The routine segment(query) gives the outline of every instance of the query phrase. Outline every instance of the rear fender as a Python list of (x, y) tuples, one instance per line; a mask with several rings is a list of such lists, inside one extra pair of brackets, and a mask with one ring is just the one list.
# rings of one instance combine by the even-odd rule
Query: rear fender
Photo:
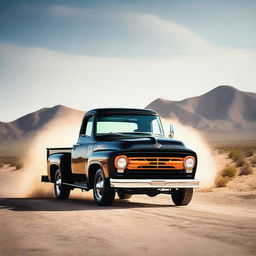
[(64, 182), (70, 182), (72, 181), (71, 166), (71, 157), (70, 153), (61, 153), (59, 154), (54, 154), (49, 156), (47, 162), (47, 171), (48, 177), (51, 182), (54, 182), (54, 176), (57, 169), (60, 169), (62, 172), (62, 178)]

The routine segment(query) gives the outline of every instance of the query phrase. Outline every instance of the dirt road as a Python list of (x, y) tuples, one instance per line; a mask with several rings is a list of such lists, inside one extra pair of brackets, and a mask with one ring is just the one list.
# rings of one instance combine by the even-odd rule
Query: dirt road
[(241, 198), (214, 192), (197, 192), (193, 201), (188, 207), (176, 207), (170, 204), (169, 196), (163, 195), (152, 198), (145, 196), (135, 196), (129, 201), (116, 200), (114, 207), (97, 207), (89, 195), (84, 200), (78, 199), (71, 199), (67, 201), (58, 201), (54, 199), (16, 199), (12, 198), (6, 199), (0, 198), (0, 255), (140, 255), (223, 255), (256, 255), (256, 200)]

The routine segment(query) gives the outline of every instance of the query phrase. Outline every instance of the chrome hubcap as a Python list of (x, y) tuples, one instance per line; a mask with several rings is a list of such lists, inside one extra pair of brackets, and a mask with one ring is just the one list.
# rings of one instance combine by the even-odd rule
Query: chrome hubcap
[(61, 175), (59, 174), (56, 179), (55, 184), (56, 191), (58, 195), (61, 193), (61, 183), (62, 183), (61, 179)]
[(99, 176), (97, 179), (95, 186), (95, 195), (98, 200), (101, 200), (102, 196), (103, 198), (104, 186), (104, 181), (102, 176)]

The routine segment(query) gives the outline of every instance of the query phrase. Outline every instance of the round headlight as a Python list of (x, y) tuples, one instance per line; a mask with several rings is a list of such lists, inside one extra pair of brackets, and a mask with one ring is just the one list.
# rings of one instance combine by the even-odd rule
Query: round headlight
[(115, 165), (117, 169), (125, 169), (127, 166), (127, 157), (125, 156), (118, 156), (115, 161)]
[(186, 169), (192, 169), (195, 165), (195, 158), (193, 157), (189, 157), (191, 156), (187, 157), (184, 159), (184, 165)]

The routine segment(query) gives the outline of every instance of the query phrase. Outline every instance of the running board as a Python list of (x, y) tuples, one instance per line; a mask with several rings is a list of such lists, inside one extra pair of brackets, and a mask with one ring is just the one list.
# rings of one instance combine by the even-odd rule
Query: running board
[(87, 190), (89, 190), (87, 184), (85, 183), (77, 183), (73, 184), (69, 183), (65, 183), (63, 182), (62, 184), (74, 187), (75, 188), (79, 188), (85, 190), (89, 191)]

